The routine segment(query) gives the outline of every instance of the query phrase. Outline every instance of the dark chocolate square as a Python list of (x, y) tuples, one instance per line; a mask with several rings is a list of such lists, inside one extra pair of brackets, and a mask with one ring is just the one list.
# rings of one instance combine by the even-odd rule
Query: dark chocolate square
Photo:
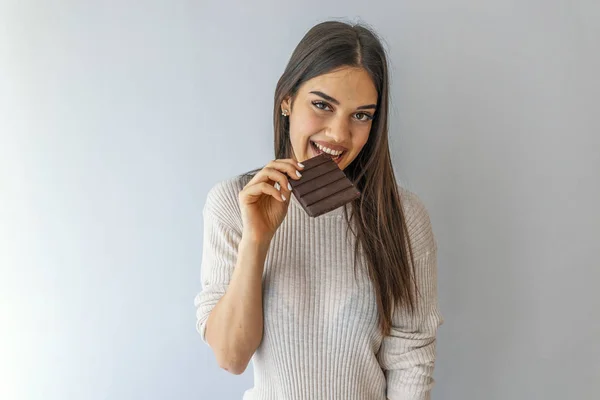
[(289, 180), (292, 187), (292, 192), (308, 215), (312, 217), (317, 217), (344, 205), (359, 197), (361, 194), (329, 155), (324, 153), (302, 162), (305, 167), (301, 172), (303, 176), (297, 180)]

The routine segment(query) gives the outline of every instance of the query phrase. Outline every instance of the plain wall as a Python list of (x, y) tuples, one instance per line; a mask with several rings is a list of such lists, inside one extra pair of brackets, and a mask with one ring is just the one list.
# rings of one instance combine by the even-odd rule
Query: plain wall
[(312, 25), (332, 17), (368, 22), (384, 37), (390, 57), (392, 78), (391, 144), (398, 179), (423, 199), (430, 213), (439, 245), (440, 304), (446, 322), (439, 331), (435, 400), (600, 399), (600, 122), (600, 51), (600, 7), (597, 1), (267, 1), (15, 1), (0, 2), (0, 399), (11, 400), (239, 399), (252, 384), (252, 367), (239, 377), (221, 370), (195, 330), (194, 296), (200, 289), (202, 210), (208, 189), (217, 182), (272, 160), (273, 89), (295, 45)]

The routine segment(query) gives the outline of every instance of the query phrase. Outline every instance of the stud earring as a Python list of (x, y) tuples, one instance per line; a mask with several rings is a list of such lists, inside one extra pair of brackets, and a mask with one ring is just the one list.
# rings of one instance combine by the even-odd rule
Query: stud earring
[(285, 109), (282, 111), (282, 115), (284, 116), (288, 116), (288, 111), (289, 110)]

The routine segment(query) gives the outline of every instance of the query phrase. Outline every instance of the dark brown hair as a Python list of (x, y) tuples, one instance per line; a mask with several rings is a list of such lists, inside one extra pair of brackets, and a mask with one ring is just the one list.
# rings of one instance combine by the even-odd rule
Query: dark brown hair
[(414, 262), (405, 218), (390, 156), (388, 141), (388, 115), (389, 79), (386, 53), (376, 33), (364, 25), (352, 25), (338, 21), (328, 21), (317, 24), (307, 32), (295, 49), (276, 87), (274, 99), (274, 147), (276, 159), (291, 158), (293, 153), (289, 132), (289, 119), (281, 115), (281, 104), (284, 99), (291, 97), (291, 109), (298, 89), (304, 82), (343, 67), (360, 67), (368, 72), (378, 92), (377, 110), (374, 117), (370, 134), (367, 142), (357, 157), (344, 171), (348, 177), (363, 194), (352, 203), (352, 224), (346, 209), (345, 215), (357, 238), (355, 250), (355, 261), (361, 247), (367, 262), (369, 276), (375, 289), (381, 330), (384, 335), (389, 334), (394, 307), (405, 307), (412, 313), (416, 305), (416, 288), (414, 280)]

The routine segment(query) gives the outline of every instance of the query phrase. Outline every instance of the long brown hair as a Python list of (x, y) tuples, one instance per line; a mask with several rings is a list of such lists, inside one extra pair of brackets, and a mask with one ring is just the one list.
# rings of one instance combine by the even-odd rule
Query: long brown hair
[(275, 159), (290, 158), (293, 154), (289, 131), (289, 119), (281, 115), (281, 105), (284, 98), (291, 97), (291, 109), (298, 89), (304, 82), (342, 67), (357, 67), (365, 69), (370, 76), (378, 92), (378, 103), (370, 134), (367, 142), (357, 157), (344, 171), (348, 177), (363, 194), (352, 203), (352, 224), (346, 209), (345, 215), (356, 236), (355, 261), (361, 246), (366, 258), (369, 276), (375, 289), (381, 330), (384, 335), (389, 334), (394, 307), (405, 307), (412, 313), (416, 305), (416, 288), (414, 278), (414, 261), (405, 218), (390, 156), (388, 141), (388, 106), (389, 86), (388, 67), (386, 53), (376, 33), (368, 27), (361, 25), (352, 25), (338, 21), (326, 21), (318, 24), (308, 31), (295, 49), (276, 87), (274, 99), (274, 143)]

